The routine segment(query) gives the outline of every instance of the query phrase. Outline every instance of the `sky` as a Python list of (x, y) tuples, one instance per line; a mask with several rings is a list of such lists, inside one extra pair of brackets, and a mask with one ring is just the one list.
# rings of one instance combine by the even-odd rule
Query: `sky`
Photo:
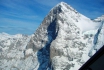
[(80, 13), (84, 15), (89, 18), (93, 19), (98, 17), (102, 15), (104, 15), (104, 0), (0, 0), (0, 33), (3, 32), (5, 32), (11, 34), (16, 34), (20, 33), (23, 34), (27, 34), (29, 35), (35, 32), (35, 31), (39, 26), (43, 20), (44, 18), (54, 6), (63, 1), (64, 2), (65, 2), (71, 6), (75, 9)]

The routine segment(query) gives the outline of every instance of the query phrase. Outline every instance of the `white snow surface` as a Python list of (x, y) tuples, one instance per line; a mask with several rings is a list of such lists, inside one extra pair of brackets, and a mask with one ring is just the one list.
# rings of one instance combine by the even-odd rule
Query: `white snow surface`
[[(61, 17), (68, 19), (68, 21), (73, 23), (81, 29), (82, 32), (88, 31), (88, 30), (94, 30), (94, 29), (97, 29), (100, 26), (101, 23), (92, 21), (90, 19), (83, 15), (79, 13), (74, 9), (70, 5), (66, 4), (67, 3), (62, 2), (58, 4), (56, 7), (58, 6), (61, 5), (61, 8), (64, 13), (64, 15), (62, 13), (60, 14)], [(102, 16), (102, 18), (100, 16), (99, 19), (103, 20), (104, 19), (104, 15)], [(69, 6), (67, 7), (67, 6)], [(68, 8), (69, 7), (69, 8)], [(64, 17), (65, 16), (65, 17)]]
[[(37, 69), (33, 67), (37, 66), (37, 62), (38, 63), (36, 58), (33, 58), (37, 56), (36, 55), (35, 53), (34, 56), (27, 57), (27, 54), (25, 57), (24, 53), (25, 54), (24, 52), (26, 48), (26, 46), (29, 40), (30, 40), (30, 36), (19, 34), (14, 35), (10, 35), (6, 33), (0, 33), (0, 70), (19, 70), (17, 69), (22, 70), (29, 70), (36, 69), (37, 70)], [(25, 52), (28, 54), (29, 54), (33, 53), (31, 49), (29, 49)]]
[(94, 20), (94, 21), (98, 21), (99, 22), (104, 21), (104, 15), (102, 15), (102, 16), (95, 19)]

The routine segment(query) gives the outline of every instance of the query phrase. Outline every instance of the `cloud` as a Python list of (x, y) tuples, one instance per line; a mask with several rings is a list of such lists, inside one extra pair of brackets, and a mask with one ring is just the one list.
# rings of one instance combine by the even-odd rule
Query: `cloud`
[[(38, 25), (40, 24), (34, 21), (30, 21), (32, 22), (26, 20), (22, 21), (24, 20), (15, 19), (5, 18), (0, 18), (2, 21), (1, 20), (2, 26), (4, 23), (4, 26), (14, 26), (27, 27), (34, 27)], [(9, 25), (6, 25), (7, 24)]]
[(0, 18), (7, 18), (7, 16), (10, 20), (10, 18), (13, 19), (19, 19), (24, 20), (22, 19), (27, 20), (28, 20), (31, 21), (29, 20), (33, 21), (37, 20), (41, 21), (42, 19), (40, 16), (36, 15), (29, 14), (28, 16), (28, 14), (24, 14), (22, 15), (18, 13), (2, 13)]
[(0, 5), (0, 25), (3, 26), (14, 26), (15, 28), (15, 26), (19, 27), (23, 27), (32, 28), (35, 30), (39, 25), (42, 21), (43, 17), (42, 19), (41, 16), (36, 13), (38, 12), (34, 12), (36, 11), (30, 7), (32, 6), (35, 7), (34, 3), (32, 1), (28, 0), (4, 0), (6, 1), (2, 0), (1, 0)]
[[(88, 17), (89, 18), (93, 19), (98, 17), (104, 14), (104, 0), (75, 0), (75, 2), (72, 0), (67, 1), (68, 5), (69, 4), (79, 12), (84, 15)], [(103, 3), (103, 4), (102, 5), (102, 3)]]
[(45, 6), (52, 7), (56, 5), (56, 4), (60, 2), (60, 0), (33, 0), (36, 2), (40, 4)]
[[(1, 7), (0, 11), (0, 15), (7, 16), (11, 16), (21, 18), (29, 18), (30, 19), (34, 18), (38, 18), (41, 16), (37, 15), (37, 12), (34, 12), (36, 11), (29, 6), (33, 6), (33, 2), (31, 2), (28, 0), (29, 1), (25, 0), (5, 0), (7, 1), (1, 0), (0, 5), (1, 6), (0, 9)], [(34, 5), (35, 7), (35, 4)]]
[(32, 10), (27, 7), (26, 6), (24, 2), (22, 4), (22, 1), (18, 0), (5, 0), (7, 1), (1, 0), (1, 3), (0, 4), (5, 8), (7, 9), (5, 10), (14, 11), (21, 11), (25, 10), (25, 12), (23, 13), (31, 11), (32, 13)]
[(34, 29), (23, 27), (14, 27), (4, 26), (0, 26), (0, 33), (5, 32), (11, 34), (19, 34), (17, 33), (24, 34), (28, 34), (29, 35), (34, 33), (36, 31)]

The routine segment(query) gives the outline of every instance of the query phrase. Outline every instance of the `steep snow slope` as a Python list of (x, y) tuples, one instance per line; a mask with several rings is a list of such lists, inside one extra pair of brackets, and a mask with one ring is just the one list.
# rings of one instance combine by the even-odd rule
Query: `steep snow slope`
[(94, 21), (99, 22), (101, 22), (101, 24), (96, 33), (94, 37), (93, 43), (93, 47), (90, 49), (89, 56), (91, 56), (102, 47), (100, 46), (103, 46), (104, 44), (104, 15), (100, 17), (99, 16), (96, 20), (95, 18)]
[[(73, 22), (73, 23), (77, 25), (75, 26), (78, 26), (82, 31), (86, 31), (95, 29), (99, 27), (99, 23), (96, 23), (92, 21), (88, 18), (83, 15), (82, 15), (79, 13), (74, 9), (70, 6), (62, 2), (58, 5), (56, 6), (59, 6), (60, 5), (62, 10), (64, 13), (65, 14), (60, 14), (61, 17), (66, 18), (69, 22)], [(65, 16), (67, 17), (62, 17)]]
[(78, 68), (84, 64), (102, 45), (104, 45), (104, 23), (96, 19), (96, 22), (94, 19), (93, 21), (81, 14), (77, 12), (77, 11), (67, 4), (63, 2), (61, 2), (53, 8), (51, 10), (47, 16), (44, 19), (42, 23), (33, 35), (29, 36), (21, 35), (22, 34), (14, 35), (9, 35), (5, 33), (0, 34), (0, 70), (78, 70)]

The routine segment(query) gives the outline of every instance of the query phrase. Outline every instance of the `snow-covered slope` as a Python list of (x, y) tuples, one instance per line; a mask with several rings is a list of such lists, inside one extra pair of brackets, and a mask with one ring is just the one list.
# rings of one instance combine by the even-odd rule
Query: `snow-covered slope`
[[(25, 63), (28, 63), (28, 59), (25, 59), (24, 56), (24, 51), (26, 47), (27, 43), (30, 39), (30, 36), (19, 34), (14, 35), (10, 35), (6, 33), (0, 33), (0, 70), (16, 70), (21, 69), (25, 70), (25, 68), (26, 68), (28, 64)], [(28, 67), (26, 70), (29, 69)]]
[(104, 25), (102, 21), (99, 21), (98, 23), (97, 19), (93, 21), (78, 12), (70, 6), (67, 4), (63, 2), (62, 2), (58, 4), (53, 8), (51, 9), (49, 13), (44, 19), (42, 23), (33, 35), (31, 35), (31, 38), (27, 36), (19, 35), (21, 34), (15, 35), (11, 35), (13, 36), (3, 33), (4, 34), (0, 34), (0, 69), (7, 70), (5, 69), (16, 70), (57, 70), (77, 70), (104, 44)]
[(98, 30), (97, 31), (94, 37), (93, 41), (93, 45), (91, 46), (94, 46), (90, 49), (89, 56), (95, 55), (93, 54), (100, 49), (102, 45), (103, 47), (104, 43), (104, 22), (102, 22), (102, 24)]
[[(37, 53), (37, 57), (39, 64), (39, 65), (38, 69), (41, 70), (51, 69), (56, 70), (61, 70), (65, 69), (72, 70), (76, 70), (90, 58), (89, 54), (91, 53), (90, 50), (92, 50), (92, 49), (95, 44), (92, 42), (95, 40), (94, 38), (96, 34), (97, 33), (99, 28), (101, 28), (101, 22), (95, 22), (91, 20), (83, 15), (79, 13), (74, 9), (70, 6), (63, 2), (61, 2), (52, 9), (51, 10), (47, 16), (44, 19), (42, 23), (35, 33), (34, 34), (31, 39), (27, 46), (27, 50), (30, 49), (35, 52)], [(94, 54), (96, 52), (95, 50)], [(98, 36), (97, 37), (98, 39)]]
[(56, 7), (58, 10), (60, 7), (62, 12), (58, 15), (60, 15), (60, 17), (65, 18), (69, 21), (67, 22), (72, 22), (73, 23), (78, 27), (80, 28), (82, 32), (89, 31), (87, 30), (92, 30), (98, 28), (100, 23), (96, 23), (90, 20), (90, 19), (79, 13), (69, 5), (63, 2), (60, 3), (55, 7), (54, 6), (53, 11)]
[(93, 20), (99, 22), (100, 22), (104, 21), (104, 15), (102, 15), (102, 16), (95, 19)]

